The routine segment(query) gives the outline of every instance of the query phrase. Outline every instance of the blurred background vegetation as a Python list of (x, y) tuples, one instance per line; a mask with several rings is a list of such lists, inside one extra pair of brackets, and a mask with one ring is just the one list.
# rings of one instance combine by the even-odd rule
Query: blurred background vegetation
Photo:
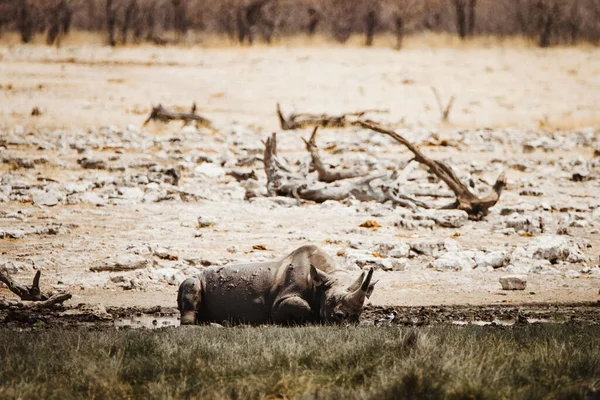
[(473, 37), (524, 38), (529, 42), (541, 47), (587, 43), (597, 45), (600, 41), (600, 0), (296, 0), (16, 0), (0, 0), (0, 40), (8, 35), (24, 43), (45, 41), (48, 45), (59, 45), (66, 37), (89, 32), (105, 43), (113, 46), (148, 42), (160, 45), (183, 43), (203, 43), (207, 37), (220, 37), (227, 43), (251, 44), (259, 42), (268, 44), (296, 36), (309, 37), (316, 35), (343, 44), (354, 36), (361, 35), (361, 44), (368, 46), (375, 44), (379, 37), (387, 36), (389, 45), (401, 49), (405, 36), (430, 32), (456, 36), (462, 40)]

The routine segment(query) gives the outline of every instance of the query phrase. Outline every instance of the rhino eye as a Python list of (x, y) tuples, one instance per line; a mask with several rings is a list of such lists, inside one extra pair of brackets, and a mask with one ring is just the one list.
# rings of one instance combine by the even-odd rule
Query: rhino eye
[(334, 314), (334, 318), (339, 321), (340, 320), (344, 320), (346, 318), (346, 314), (340, 311), (336, 311)]

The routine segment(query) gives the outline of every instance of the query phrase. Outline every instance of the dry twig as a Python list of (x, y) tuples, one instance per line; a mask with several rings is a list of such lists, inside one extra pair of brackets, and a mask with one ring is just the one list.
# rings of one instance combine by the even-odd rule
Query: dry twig
[(212, 127), (211, 121), (197, 114), (196, 113), (196, 106), (194, 102), (189, 113), (180, 113), (166, 110), (161, 104), (153, 108), (150, 115), (144, 123), (144, 127), (148, 122), (152, 121), (169, 122), (175, 120), (179, 120), (183, 121), (185, 126), (191, 122), (191, 121), (195, 121), (197, 125), (210, 128)]
[(435, 96), (437, 103), (441, 116), (441, 118), (443, 122), (447, 122), (449, 119), (449, 115), (451, 111), (455, 98), (456, 97), (452, 96), (445, 107), (444, 106), (442, 102), (441, 98), (436, 88), (434, 87), (431, 88)]

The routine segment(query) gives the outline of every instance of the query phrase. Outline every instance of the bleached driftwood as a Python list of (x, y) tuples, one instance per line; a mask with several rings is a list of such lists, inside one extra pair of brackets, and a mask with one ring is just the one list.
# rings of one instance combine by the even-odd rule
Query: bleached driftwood
[(442, 208), (445, 209), (457, 209), (465, 211), (472, 217), (477, 217), (487, 214), (488, 210), (498, 202), (503, 189), (506, 185), (506, 180), (504, 172), (498, 177), (490, 192), (487, 196), (480, 198), (471, 192), (466, 185), (462, 183), (451, 168), (443, 162), (438, 160), (433, 160), (424, 155), (417, 147), (400, 135), (393, 131), (372, 123), (362, 121), (357, 123), (364, 128), (372, 130), (389, 136), (406, 147), (414, 154), (416, 161), (427, 166), (431, 172), (447, 184), (454, 194), (456, 198), (454, 202)]
[(277, 139), (274, 132), (271, 137), (266, 140), (265, 145), (264, 160), (265, 172), (267, 176), (267, 193), (272, 196), (283, 196), (319, 202), (334, 200), (338, 201), (353, 197), (363, 201), (375, 200), (379, 201), (382, 197), (375, 188), (370, 185), (372, 181), (386, 177), (388, 173), (376, 172), (367, 175), (339, 180), (331, 183), (321, 182), (311, 182), (301, 174), (292, 172), (277, 156)]
[(335, 169), (328, 168), (323, 162), (320, 156), (318, 147), (316, 143), (316, 138), (318, 127), (316, 125), (309, 140), (302, 138), (306, 146), (307, 151), (311, 154), (311, 166), (318, 172), (318, 181), (329, 183), (337, 181), (367, 175), (362, 171)]
[(280, 122), (280, 126), (282, 130), (291, 130), (302, 129), (308, 127), (337, 128), (341, 128), (354, 125), (357, 121), (369, 113), (383, 113), (388, 111), (386, 110), (378, 110), (376, 109), (360, 111), (338, 115), (318, 114), (311, 114), (307, 113), (295, 114), (293, 113), (285, 117), (281, 111), (279, 103), (278, 102), (276, 111)]
[(51, 307), (62, 303), (72, 297), (72, 295), (67, 293), (56, 294), (51, 296), (45, 294), (40, 290), (39, 283), (41, 275), (41, 271), (38, 270), (35, 275), (31, 286), (27, 286), (13, 280), (5, 267), (0, 270), (0, 282), (5, 283), (9, 290), (17, 295), (21, 300), (35, 302), (35, 306), (40, 307)]

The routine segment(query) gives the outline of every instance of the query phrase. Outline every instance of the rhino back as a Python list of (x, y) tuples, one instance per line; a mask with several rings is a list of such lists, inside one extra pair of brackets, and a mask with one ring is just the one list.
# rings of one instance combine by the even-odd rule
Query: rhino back
[(274, 278), (278, 266), (277, 262), (255, 264), (235, 265), (221, 267), (209, 268), (203, 271), (203, 289), (202, 304), (199, 315), (199, 319), (208, 322), (221, 322), (226, 321), (255, 324), (269, 322), (271, 309), (274, 300), (272, 290)]

